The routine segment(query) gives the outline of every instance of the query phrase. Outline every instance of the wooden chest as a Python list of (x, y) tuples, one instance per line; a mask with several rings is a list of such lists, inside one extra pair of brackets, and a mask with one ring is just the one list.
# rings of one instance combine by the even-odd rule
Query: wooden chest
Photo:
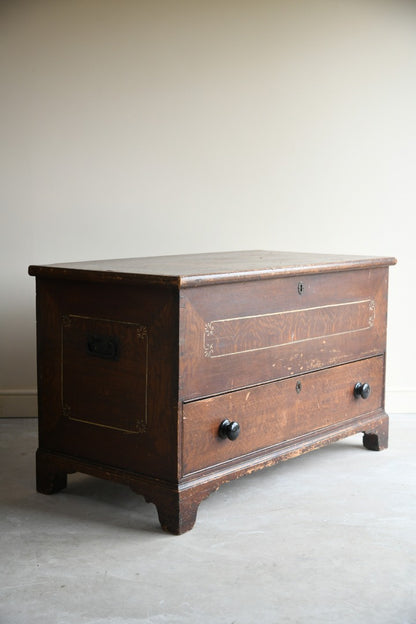
[(177, 535), (193, 527), (199, 503), (222, 483), (361, 431), (368, 449), (379, 450), (387, 446), (388, 418), (384, 410), (384, 387), (388, 268), (396, 259), (262, 251), (250, 251), (86, 262), (29, 267), (29, 273), (37, 277), (37, 330), (39, 414), (39, 447), (37, 453), (37, 491), (49, 494), (66, 487), (68, 473), (80, 472), (124, 483), (156, 505), (162, 527)]

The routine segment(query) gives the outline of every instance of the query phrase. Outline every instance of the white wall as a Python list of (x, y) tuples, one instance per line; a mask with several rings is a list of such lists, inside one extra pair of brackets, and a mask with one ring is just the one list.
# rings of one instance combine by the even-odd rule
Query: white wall
[(252, 248), (368, 254), (397, 256), (399, 264), (391, 269), (387, 389), (388, 407), (393, 411), (416, 411), (415, 350), (415, 266), (413, 213), (416, 197), (416, 11), (414, 3), (376, 0), (197, 1), (155, 0), (2, 0), (0, 11), (1, 130), (0, 337), (0, 407), (5, 415), (34, 413), (35, 365), (34, 282), (26, 273), (28, 264), (90, 259)]

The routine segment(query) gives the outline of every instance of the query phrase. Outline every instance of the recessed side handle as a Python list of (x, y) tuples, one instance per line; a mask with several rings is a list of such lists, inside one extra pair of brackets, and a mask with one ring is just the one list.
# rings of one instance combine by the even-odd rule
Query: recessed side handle
[(87, 334), (87, 353), (92, 356), (110, 360), (117, 360), (119, 356), (119, 343), (117, 338), (113, 336), (108, 336), (93, 334)]

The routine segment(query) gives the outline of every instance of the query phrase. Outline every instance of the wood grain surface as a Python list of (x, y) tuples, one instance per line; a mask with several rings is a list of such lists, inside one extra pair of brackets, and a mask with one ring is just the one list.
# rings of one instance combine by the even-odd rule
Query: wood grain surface
[(375, 268), (353, 271), (302, 276), (303, 293), (298, 292), (299, 278), (294, 276), (264, 281), (213, 285), (181, 292), (180, 383), (182, 400), (186, 400), (244, 387), (383, 353), (386, 338), (387, 290), (388, 268)]
[[(267, 384), (185, 404), (183, 408), (183, 469), (185, 474), (210, 467), (233, 458), (244, 456), (259, 449), (266, 449), (274, 445), (354, 417), (377, 411), (383, 403), (384, 357), (375, 357), (370, 359), (339, 366), (289, 379)], [(224, 419), (238, 422), (242, 431), (236, 440), (221, 439), (218, 434), (219, 426)], [(357, 382), (368, 382), (372, 388), (368, 399), (354, 398), (354, 387)], [(297, 389), (297, 382), (301, 383), (301, 390)]]
[[(256, 251), (124, 259), (29, 267), (29, 274), (36, 276), (39, 433), (37, 456), (37, 490), (48, 495), (67, 487), (67, 474), (77, 471), (124, 483), (156, 505), (162, 528), (178, 535), (193, 528), (199, 503), (223, 483), (363, 430), (365, 448), (381, 451), (388, 444), (388, 417), (384, 411), (384, 386), (388, 269), (394, 258)], [(217, 432), (224, 419), (239, 422), (240, 434), (236, 440), (221, 439)], [(356, 382), (369, 383), (372, 391), (368, 399), (353, 396)]]
[(49, 265), (30, 265), (29, 270), (30, 275), (48, 278), (71, 279), (89, 281), (122, 281), (140, 283), (151, 283), (158, 282), (175, 284), (179, 287), (194, 287), (209, 283), (217, 283), (263, 279), (294, 274), (310, 274), (322, 272), (351, 270), (355, 268), (367, 268), (394, 264), (396, 259), (388, 257), (380, 257), (309, 253), (251, 250), (247, 251), (222, 252), (165, 256), (90, 261)]

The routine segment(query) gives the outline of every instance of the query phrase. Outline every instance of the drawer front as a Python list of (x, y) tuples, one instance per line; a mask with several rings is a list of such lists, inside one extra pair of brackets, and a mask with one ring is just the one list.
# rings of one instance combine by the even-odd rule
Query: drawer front
[[(356, 362), (234, 392), (184, 404), (183, 409), (183, 460), (184, 474), (188, 474), (295, 438), (316, 430), (375, 411), (383, 406), (384, 358), (380, 356)], [(219, 425), (226, 419), (239, 422), (240, 434), (236, 440), (223, 439), (218, 435)], [(370, 384), (371, 394), (365, 399), (354, 396), (354, 387), (358, 382)]]
[(197, 398), (282, 378), (383, 353), (385, 349), (385, 336), (387, 293), (387, 268), (300, 276), (243, 283), (224, 284), (185, 290), (181, 295), (181, 357), (180, 384), (183, 400)]

